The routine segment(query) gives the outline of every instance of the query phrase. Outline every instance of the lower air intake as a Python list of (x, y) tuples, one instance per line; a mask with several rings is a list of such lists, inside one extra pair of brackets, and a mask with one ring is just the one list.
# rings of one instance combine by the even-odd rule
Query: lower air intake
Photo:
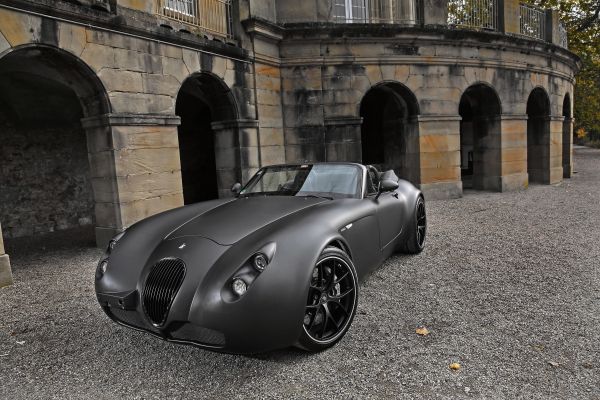
[(152, 267), (146, 280), (142, 298), (145, 313), (153, 324), (157, 326), (162, 326), (165, 322), (174, 298), (178, 291), (183, 281), (185, 274), (185, 265), (183, 261), (179, 259), (170, 258), (161, 260)]

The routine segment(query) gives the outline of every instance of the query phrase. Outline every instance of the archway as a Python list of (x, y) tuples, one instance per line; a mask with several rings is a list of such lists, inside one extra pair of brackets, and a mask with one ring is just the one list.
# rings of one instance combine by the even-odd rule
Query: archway
[(566, 93), (563, 103), (563, 111), (562, 113), (564, 118), (562, 134), (563, 146), (562, 158), (563, 170), (563, 178), (571, 178), (573, 166), (572, 158), (573, 130), (572, 125), (571, 102), (570, 95)]
[(550, 111), (550, 102), (549, 97), (545, 90), (541, 88), (535, 88), (531, 93), (528, 99), (527, 106), (527, 113), (528, 117), (527, 128), (527, 163), (529, 179), (529, 183), (549, 183), (550, 181)]
[(0, 171), (0, 216), (4, 237), (9, 239), (77, 228), (84, 231), (75, 238), (85, 237), (86, 243), (93, 244), (96, 219), (94, 193), (92, 189), (93, 176), (88, 158), (86, 134), (81, 124), (81, 118), (107, 114), (111, 109), (103, 86), (93, 71), (73, 55), (53, 47), (36, 45), (16, 48), (0, 59)]
[(362, 159), (363, 163), (377, 166), (381, 170), (393, 169), (399, 177), (406, 179), (414, 183), (420, 183), (420, 168), (418, 126), (416, 117), (419, 113), (419, 109), (417, 99), (411, 91), (400, 83), (390, 82), (376, 85), (366, 93), (361, 103), (360, 114), (363, 120), (361, 127)]
[(468, 88), (462, 95), (459, 106), (459, 113), (462, 118), (460, 125), (461, 178), (463, 183), (463, 187), (479, 190), (500, 190), (501, 160), (501, 127), (500, 123), (501, 105), (498, 95), (493, 88), (484, 84), (477, 84)]
[(218, 198), (219, 194), (219, 189), (217, 167), (217, 158), (221, 153), (234, 150), (240, 143), (230, 143), (228, 147), (221, 145), (215, 136), (213, 126), (215, 122), (236, 120), (236, 108), (231, 92), (219, 78), (207, 73), (198, 73), (185, 80), (178, 94), (176, 104), (176, 113), (181, 119), (181, 124), (178, 129), (184, 202), (188, 204)]

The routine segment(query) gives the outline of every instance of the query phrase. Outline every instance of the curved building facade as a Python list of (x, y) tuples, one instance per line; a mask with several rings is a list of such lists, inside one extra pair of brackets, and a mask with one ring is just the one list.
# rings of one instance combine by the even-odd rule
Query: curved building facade
[[(538, 9), (512, 0), (169, 0), (82, 0), (76, 3), (56, 0), (16, 0), (0, 4), (0, 220), (5, 238), (28, 236), (81, 226), (95, 227), (97, 242), (102, 246), (113, 234), (150, 215), (185, 204), (228, 195), (232, 183), (247, 180), (260, 166), (274, 163), (316, 161), (357, 161), (392, 169), (421, 188), (429, 199), (460, 197), (465, 189), (500, 191), (524, 189), (531, 183), (554, 184), (572, 174), (572, 111), (574, 78), (580, 65), (577, 57), (567, 50), (566, 36), (555, 11)], [(8, 260), (0, 241), (0, 281), (8, 282)]]

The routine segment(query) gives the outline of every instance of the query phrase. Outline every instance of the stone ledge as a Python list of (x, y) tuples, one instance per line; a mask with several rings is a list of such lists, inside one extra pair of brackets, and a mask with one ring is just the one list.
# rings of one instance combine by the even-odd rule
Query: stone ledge
[(110, 126), (179, 126), (181, 122), (180, 116), (165, 114), (137, 114), (115, 113), (113, 114), (108, 114), (82, 119), (81, 121), (83, 129)]
[(13, 284), (13, 280), (12, 273), (10, 265), (10, 260), (8, 255), (4, 254), (5, 255), (0, 255), (0, 288), (11, 285)]
[(247, 119), (236, 119), (238, 120), (218, 121), (211, 123), (211, 126), (213, 130), (217, 131), (229, 129), (234, 129), (239, 128), (237, 129), (248, 128), (259, 128), (259, 120)]
[(359, 126), (362, 124), (363, 118), (361, 117), (326, 117), (324, 120), (324, 126)]

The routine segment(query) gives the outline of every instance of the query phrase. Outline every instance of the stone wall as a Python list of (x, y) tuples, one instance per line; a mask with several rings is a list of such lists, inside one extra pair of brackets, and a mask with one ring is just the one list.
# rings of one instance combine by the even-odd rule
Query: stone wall
[(28, 236), (81, 226), (93, 225), (94, 221), (94, 203), (89, 170), (85, 133), (80, 127), (30, 128), (18, 128), (4, 122), (0, 127), (0, 186), (0, 218), (5, 238)]

